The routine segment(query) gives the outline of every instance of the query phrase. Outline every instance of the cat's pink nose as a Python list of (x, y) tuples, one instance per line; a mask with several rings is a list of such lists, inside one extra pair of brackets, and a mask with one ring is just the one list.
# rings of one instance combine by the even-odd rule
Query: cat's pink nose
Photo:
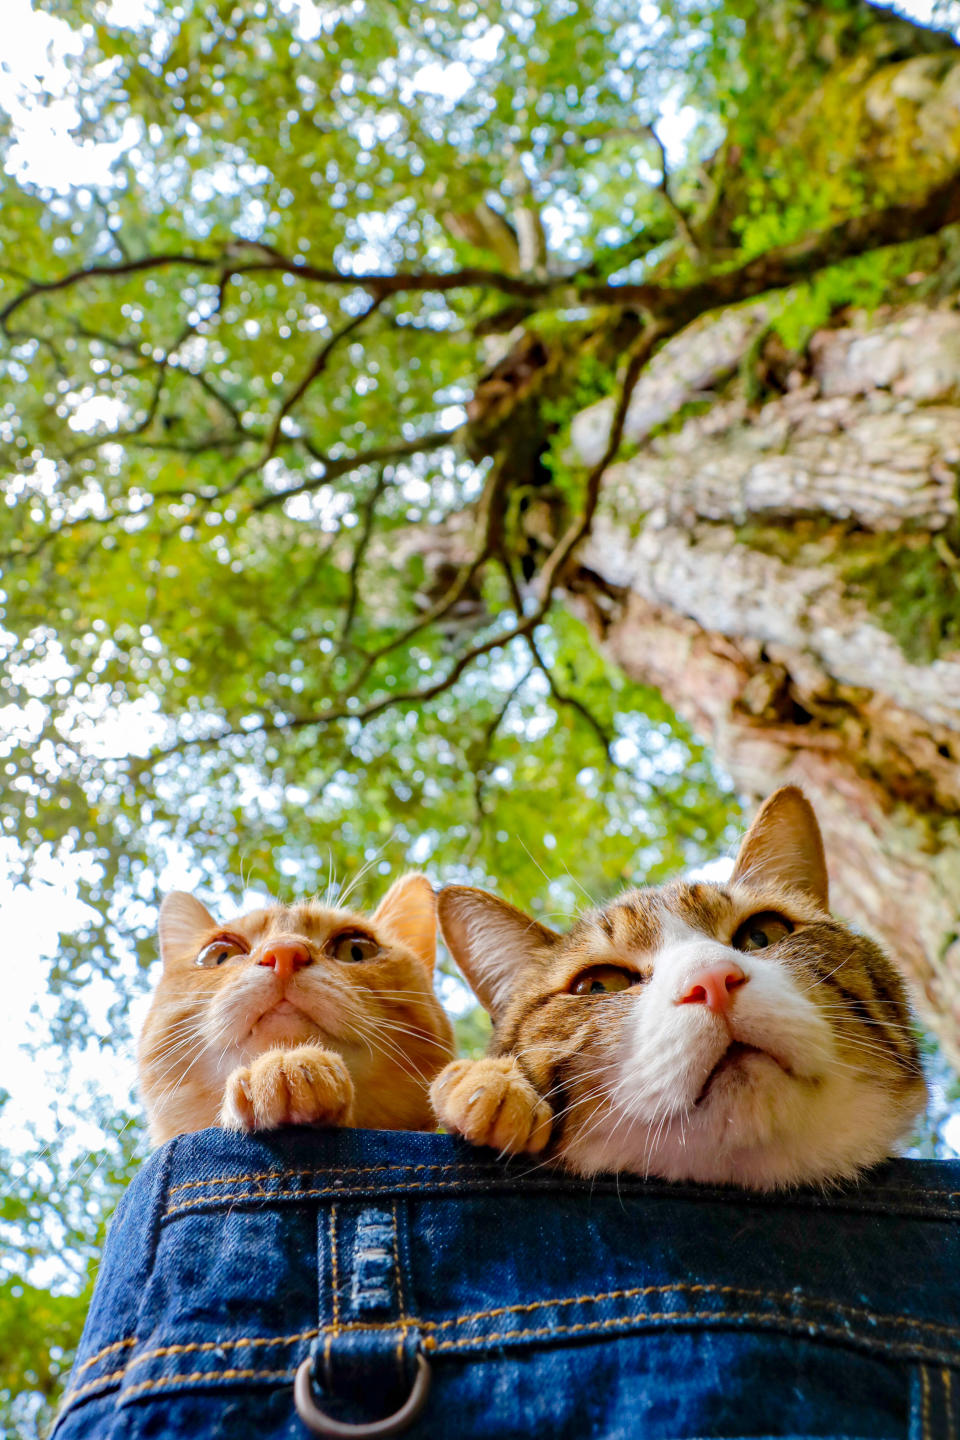
[(698, 971), (689, 977), (684, 990), (676, 1004), (702, 1004), (720, 1014), (731, 1008), (734, 992), (747, 982), (747, 976), (735, 962), (725, 962)]
[(285, 980), (289, 978), (299, 969), (310, 963), (310, 952), (304, 943), (297, 941), (279, 941), (268, 946), (259, 960), (258, 964), (274, 968), (278, 978)]

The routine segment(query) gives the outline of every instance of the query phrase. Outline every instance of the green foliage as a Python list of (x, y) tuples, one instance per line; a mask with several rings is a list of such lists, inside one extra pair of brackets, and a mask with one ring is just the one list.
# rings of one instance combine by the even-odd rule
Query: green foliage
[[(68, 1080), (59, 1126), (47, 1144), (36, 1131), (16, 1155), (6, 1152), (0, 1196), (0, 1422), (9, 1421), (13, 1433), (25, 1440), (47, 1432), (79, 1338), (109, 1218), (144, 1148), (132, 1115), (118, 1115), (108, 1097)], [(96, 1151), (87, 1150), (91, 1131), (97, 1135)]]
[(791, 351), (802, 352), (815, 331), (831, 321), (836, 314), (848, 307), (870, 312), (879, 306), (893, 304), (902, 292), (907, 299), (909, 294), (904, 283), (907, 276), (913, 275), (929, 253), (929, 241), (922, 244), (883, 249), (819, 271), (810, 281), (796, 286), (771, 307), (771, 328)]
[(55, 1415), (56, 1401), (79, 1339), (92, 1288), (92, 1280), (79, 1294), (58, 1294), (20, 1279), (7, 1278), (0, 1283), (0, 1413), (6, 1412), (14, 1421), (20, 1434), (45, 1433)]
[(845, 552), (842, 571), (850, 587), (862, 597), (885, 628), (894, 636), (906, 656), (918, 664), (929, 664), (948, 651), (956, 650), (960, 642), (960, 555), (952, 550), (945, 536), (938, 536), (932, 545), (927, 537), (918, 537), (916, 543), (875, 540), (852, 544)]
[(879, 623), (893, 635), (906, 656), (917, 664), (930, 664), (942, 654), (955, 649), (960, 639), (960, 558), (946, 532), (931, 538), (925, 534), (879, 534), (851, 529), (842, 523), (823, 518), (799, 521), (789, 529), (753, 524), (738, 527), (738, 537), (744, 544), (794, 564), (827, 567), (835, 571), (848, 590), (865, 604)]

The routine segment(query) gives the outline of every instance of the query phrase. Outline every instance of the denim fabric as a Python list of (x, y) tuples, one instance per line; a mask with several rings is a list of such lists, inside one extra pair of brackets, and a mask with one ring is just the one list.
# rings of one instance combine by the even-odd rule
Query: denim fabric
[(211, 1130), (172, 1141), (149, 1160), (131, 1186), (116, 1215), (55, 1440), (214, 1436), (304, 1440), (309, 1433), (295, 1413), (291, 1386), (299, 1363), (311, 1356), (317, 1404), (343, 1420), (372, 1419), (402, 1405), (422, 1353), (433, 1372), (427, 1407), (407, 1432), (411, 1440), (522, 1436), (662, 1440), (698, 1437), (827, 1436), (960, 1440), (960, 1162), (893, 1161), (854, 1186), (771, 1198), (727, 1189), (610, 1177), (579, 1183), (527, 1158), (507, 1163), (445, 1135), (298, 1129), (249, 1138)]

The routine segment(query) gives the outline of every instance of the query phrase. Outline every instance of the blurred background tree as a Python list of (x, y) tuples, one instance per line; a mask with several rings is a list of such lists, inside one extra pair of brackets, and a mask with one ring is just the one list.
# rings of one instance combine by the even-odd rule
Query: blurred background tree
[[(75, 885), (85, 917), (49, 957), (49, 991), (26, 1043), (43, 1058), (58, 1105), (6, 1129), (0, 1283), (0, 1389), (12, 1433), (42, 1431), (78, 1329), (105, 1217), (143, 1148), (131, 1080), (131, 1030), (148, 980), (157, 894), (178, 885), (233, 909), (251, 892), (291, 897), (368, 869), (360, 894), (371, 901), (403, 865), (486, 884), (558, 923), (579, 905), (727, 853), (745, 800), (799, 778), (823, 815), (838, 908), (895, 948), (948, 1058), (960, 1057), (960, 524), (956, 481), (960, 450), (960, 58), (944, 5), (919, 24), (863, 0), (686, 3), (350, 4), (52, 0), (45, 9), (59, 89), (27, 72), (5, 128), (0, 280), (3, 627), (3, 854), (11, 879)], [(67, 105), (77, 158), (106, 157), (93, 179), (46, 180), (24, 153), (24, 125)], [(453, 975), (442, 980), (466, 1049), (483, 1045), (482, 1021)], [(953, 1082), (936, 1052), (940, 1089), (924, 1147), (938, 1154)]]

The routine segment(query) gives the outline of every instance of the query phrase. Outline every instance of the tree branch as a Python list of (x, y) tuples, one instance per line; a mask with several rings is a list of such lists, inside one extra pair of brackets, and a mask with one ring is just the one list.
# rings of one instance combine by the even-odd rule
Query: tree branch
[(659, 153), (661, 172), (661, 178), (657, 188), (672, 216), (678, 232), (690, 256), (694, 259), (699, 259), (699, 248), (691, 231), (687, 215), (672, 194), (669, 182), (669, 171), (666, 148), (654, 125), (650, 124), (643, 127), (656, 146)]
[(443, 273), (404, 271), (356, 274), (298, 263), (266, 246), (250, 245), (266, 258), (246, 263), (226, 257), (179, 253), (148, 256), (122, 263), (84, 267), (52, 281), (33, 281), (0, 310), (0, 326), (6, 331), (8, 318), (29, 299), (68, 288), (84, 281), (178, 266), (220, 270), (223, 283), (232, 276), (282, 271), (319, 284), (365, 290), (377, 301), (404, 292), (445, 294), (462, 288), (489, 289), (531, 300), (549, 300), (560, 306), (588, 303), (637, 305), (656, 316), (682, 323), (705, 311), (796, 283), (819, 269), (877, 248), (919, 239), (960, 220), (960, 176), (956, 175), (917, 202), (891, 206), (846, 219), (831, 228), (770, 251), (729, 270), (711, 275), (684, 287), (658, 284), (615, 285), (586, 283), (596, 271), (596, 262), (563, 278), (532, 279), (479, 267), (465, 267)]
[[(314, 714), (266, 722), (254, 728), (241, 730), (231, 727), (211, 736), (183, 740), (157, 750), (137, 764), (141, 769), (190, 747), (218, 745), (229, 739), (268, 733), (281, 733), (343, 721), (367, 722), (395, 706), (424, 704), (449, 690), (476, 660), (533, 632), (547, 614), (567, 560), (589, 532), (598, 502), (603, 475), (619, 450), (626, 416), (635, 385), (662, 332), (656, 321), (650, 321), (631, 350), (605, 452), (586, 478), (583, 511), (570, 525), (548, 557), (539, 576), (540, 597), (534, 610), (518, 617), (516, 623), (463, 651), (444, 675), (429, 684), (399, 692), (384, 694), (363, 704), (352, 704), (357, 690), (377, 660), (450, 609), (490, 552), (489, 539), (499, 522), (488, 499), (485, 542), (437, 607), (367, 658), (359, 674), (337, 702)], [(501, 483), (495, 469), (485, 495), (489, 496), (494, 481)]]
[(320, 349), (304, 376), (285, 399), (276, 414), (265, 444), (265, 461), (275, 453), (283, 421), (317, 378), (323, 373), (331, 356), (338, 345), (361, 326), (382, 304), (384, 297), (374, 299), (367, 309), (351, 319), (331, 335)]
[(359, 582), (365, 556), (373, 531), (373, 524), (377, 504), (386, 487), (386, 469), (380, 467), (375, 483), (362, 508), (362, 523), (349, 568), (349, 593), (335, 654), (341, 657), (348, 642), (356, 616), (359, 599)]

